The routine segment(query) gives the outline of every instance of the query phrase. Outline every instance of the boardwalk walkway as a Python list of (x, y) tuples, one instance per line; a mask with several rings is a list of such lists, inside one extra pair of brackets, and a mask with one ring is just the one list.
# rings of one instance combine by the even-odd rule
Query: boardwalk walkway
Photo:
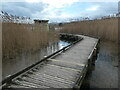
[(83, 39), (83, 40), (77, 43), (73, 46), (55, 56), (53, 56), (50, 58), (44, 61), (28, 71), (20, 75), (12, 80), (12, 81), (13, 82), (6, 86), (8, 88), (77, 88), (81, 86), (82, 80), (83, 80), (89, 65), (89, 59), (90, 61), (93, 54), (94, 54), (95, 48), (98, 42), (98, 39), (93, 38), (85, 36), (79, 35), (84, 38)]

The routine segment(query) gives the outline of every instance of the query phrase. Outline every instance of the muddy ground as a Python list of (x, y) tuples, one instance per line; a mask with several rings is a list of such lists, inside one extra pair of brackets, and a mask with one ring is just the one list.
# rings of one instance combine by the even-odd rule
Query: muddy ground
[(82, 89), (88, 88), (86, 89), (99, 88), (118, 88), (118, 48), (117, 44), (116, 44), (112, 42), (104, 41), (105, 42), (101, 42), (100, 45), (100, 49), (97, 60), (96, 61), (92, 68), (93, 70), (92, 72), (87, 74), (82, 86)]

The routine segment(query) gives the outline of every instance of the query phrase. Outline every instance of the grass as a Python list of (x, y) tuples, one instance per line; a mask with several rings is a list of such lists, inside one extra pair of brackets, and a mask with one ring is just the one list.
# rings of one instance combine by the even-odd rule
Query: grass
[(12, 58), (21, 53), (26, 52), (33, 52), (48, 45), (50, 41), (51, 42), (56, 42), (58, 40), (57, 33), (58, 32), (52, 31), (52, 32), (44, 30), (44, 28), (39, 27), (41, 26), (29, 24), (25, 24), (9, 23), (2, 23), (2, 52), (3, 58)]
[(106, 40), (113, 41), (117, 42), (118, 38), (118, 19), (120, 19), (120, 18), (111, 18), (107, 19), (93, 20), (86, 21), (72, 22), (71, 23), (65, 24), (61, 27), (64, 28), (60, 31), (63, 33), (68, 33), (77, 34), (81, 34), (90, 36), (95, 37), (99, 37), (103, 40)]

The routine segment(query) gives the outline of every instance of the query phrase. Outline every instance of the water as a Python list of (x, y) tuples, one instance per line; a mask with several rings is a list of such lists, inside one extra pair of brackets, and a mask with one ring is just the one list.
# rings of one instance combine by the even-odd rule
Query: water
[(39, 61), (45, 57), (63, 48), (64, 47), (69, 45), (70, 43), (63, 41), (60, 40), (60, 41), (54, 43), (44, 48), (43, 48), (40, 50), (34, 53), (27, 53), (21, 54), (21, 55), (16, 57), (16, 58), (13, 59), (3, 60), (2, 65), (2, 78), (3, 80), (6, 76), (11, 75), (19, 71), (20, 71), (25, 68)]
[(82, 88), (83, 88), (82, 90), (86, 89), (85, 88), (89, 89), (96, 88), (118, 88), (118, 47), (115, 43), (106, 41), (107, 42), (101, 42), (100, 49), (100, 53), (99, 51), (98, 57), (95, 63), (95, 67), (94, 64), (92, 68), (94, 70), (91, 73), (87, 74), (87, 75), (83, 83)]
[[(101, 42), (100, 47), (100, 51), (94, 67), (93, 65), (92, 69), (93, 71), (86, 76), (82, 86), (83, 90), (86, 88), (88, 89), (97, 88), (117, 88), (118, 86), (118, 46), (115, 44), (111, 42)], [(53, 44), (48, 46), (48, 47), (41, 49), (43, 50), (38, 51), (35, 53), (29, 53), (23, 54), (20, 56), (14, 59), (10, 59), (3, 62), (3, 79), (7, 76), (21, 70), (26, 67), (27, 67), (32, 64), (39, 61), (41, 59), (45, 57), (43, 56), (47, 56), (56, 51), (70, 44), (71, 43), (63, 42), (65, 41), (60, 41)]]

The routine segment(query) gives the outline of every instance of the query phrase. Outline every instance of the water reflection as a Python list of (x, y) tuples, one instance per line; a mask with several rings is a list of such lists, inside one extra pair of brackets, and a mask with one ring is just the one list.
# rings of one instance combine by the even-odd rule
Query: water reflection
[(6, 76), (11, 75), (29, 66), (32, 64), (37, 62), (44, 58), (44, 57), (49, 55), (57, 51), (58, 50), (59, 50), (66, 46), (70, 44), (69, 42), (61, 41), (61, 40), (52, 44), (50, 44), (46, 47), (42, 48), (42, 49), (37, 51), (33, 53), (24, 53), (19, 56), (18, 56), (14, 59), (3, 60), (2, 65), (3, 69), (2, 67), (3, 74), (2, 72), (2, 78), (3, 80)]
[(63, 49), (62, 48), (69, 45), (70, 43), (64, 41), (60, 41), (58, 45), (59, 45), (59, 49)]
[(118, 56), (118, 48), (117, 44), (114, 44), (116, 43), (105, 41), (107, 42), (101, 42), (100, 46), (100, 50), (98, 56), (98, 57), (95, 63), (95, 67), (94, 64), (91, 69), (92, 70), (89, 74), (88, 72), (87, 74), (82, 85), (81, 90), (85, 90), (86, 89), (88, 90), (94, 88), (96, 89), (101, 88), (118, 88), (118, 71), (119, 69), (118, 64), (119, 66), (118, 61), (119, 61)]

